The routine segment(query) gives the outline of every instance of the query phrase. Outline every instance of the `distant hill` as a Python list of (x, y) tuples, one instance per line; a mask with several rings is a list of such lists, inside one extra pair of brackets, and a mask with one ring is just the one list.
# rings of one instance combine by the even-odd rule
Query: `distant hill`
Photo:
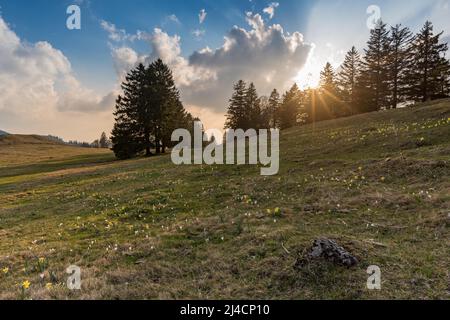
[(0, 136), (8, 135), (8, 133), (4, 131), (0, 130)]
[(6, 134), (6, 132), (3, 136), (0, 132), (0, 145), (8, 145), (31, 144), (62, 144), (62, 143), (47, 136), (31, 135), (16, 135)]

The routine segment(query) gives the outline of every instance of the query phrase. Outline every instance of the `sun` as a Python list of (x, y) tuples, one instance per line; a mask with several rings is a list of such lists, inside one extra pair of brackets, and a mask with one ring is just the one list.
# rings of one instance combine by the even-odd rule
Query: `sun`
[(309, 62), (299, 71), (299, 73), (295, 76), (294, 81), (296, 82), (300, 89), (304, 90), (309, 88), (313, 89), (318, 87), (319, 86), (320, 78), (320, 68), (319, 64), (316, 64)]

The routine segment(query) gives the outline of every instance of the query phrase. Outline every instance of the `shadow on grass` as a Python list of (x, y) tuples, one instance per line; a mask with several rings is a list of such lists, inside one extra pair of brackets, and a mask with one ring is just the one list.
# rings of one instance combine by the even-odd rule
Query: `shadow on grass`
[(29, 164), (17, 166), (12, 166), (4, 168), (0, 168), (0, 178), (12, 177), (17, 176), (31, 174), (35, 174), (53, 172), (60, 170), (87, 167), (94, 165), (103, 164), (107, 164), (116, 161), (116, 159), (113, 154), (94, 154), (90, 155), (81, 155), (75, 156), (60, 160), (56, 160), (39, 162), (35, 164)]

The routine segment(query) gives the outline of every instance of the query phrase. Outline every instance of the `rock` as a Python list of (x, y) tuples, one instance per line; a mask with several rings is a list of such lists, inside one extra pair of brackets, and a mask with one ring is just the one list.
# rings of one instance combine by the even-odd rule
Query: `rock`
[(324, 259), (337, 265), (344, 266), (349, 268), (354, 266), (358, 264), (357, 258), (355, 257), (334, 241), (329, 239), (324, 238), (315, 240), (311, 249), (307, 252), (306, 256), (300, 257), (297, 261), (295, 267), (301, 267), (303, 266), (312, 260)]

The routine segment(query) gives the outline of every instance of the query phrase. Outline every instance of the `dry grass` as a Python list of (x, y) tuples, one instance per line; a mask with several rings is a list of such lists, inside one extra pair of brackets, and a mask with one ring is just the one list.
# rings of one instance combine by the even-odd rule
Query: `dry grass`
[[(7, 273), (0, 272), (0, 298), (67, 299), (226, 299), (230, 298), (269, 299), (382, 299), (449, 299), (449, 284), (450, 140), (450, 102), (443, 101), (411, 109), (375, 113), (293, 129), (282, 134), (281, 169), (279, 176), (261, 177), (256, 166), (173, 166), (167, 156), (121, 162), (114, 161), (111, 154), (87, 149), (68, 148), (58, 145), (14, 144), (16, 155), (12, 162), (10, 146), (0, 145), (0, 219), (0, 269), (9, 268)], [(358, 257), (361, 262), (356, 268), (346, 269), (323, 263), (312, 264), (301, 270), (294, 270), (295, 259), (318, 237), (333, 238)], [(82, 267), (82, 291), (67, 290), (65, 268), (73, 264)], [(374, 264), (380, 266), (382, 273), (382, 291), (366, 290), (366, 267)], [(23, 297), (20, 286), (25, 279), (32, 284)], [(279, 207), (281, 215), (268, 214), (267, 210)], [(47, 261), (44, 270), (38, 265), (39, 257)]]

